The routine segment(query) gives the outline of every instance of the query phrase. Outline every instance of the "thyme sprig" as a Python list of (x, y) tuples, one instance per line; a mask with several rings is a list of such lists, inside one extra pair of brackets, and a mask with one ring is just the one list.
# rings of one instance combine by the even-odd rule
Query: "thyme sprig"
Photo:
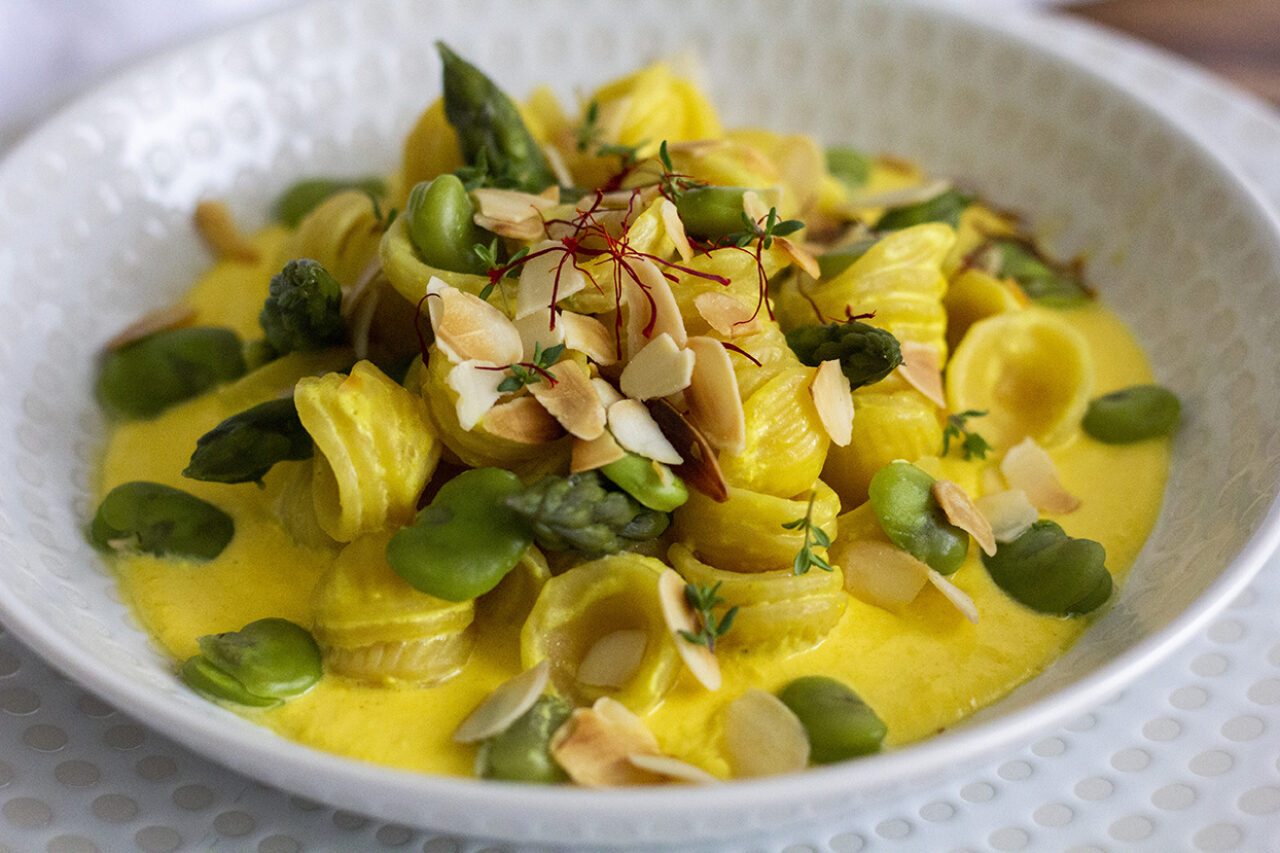
[(961, 413), (948, 415), (947, 422), (943, 432), (943, 442), (942, 455), (947, 456), (952, 438), (961, 440), (961, 447), (964, 459), (969, 460), (974, 457), (985, 459), (987, 453), (994, 448), (978, 433), (966, 426), (969, 419), (988, 415), (988, 410), (967, 410)]
[(814, 566), (831, 573), (835, 569), (822, 557), (814, 552), (815, 547), (829, 548), (831, 544), (830, 536), (820, 527), (813, 525), (812, 515), (816, 492), (811, 492), (804, 517), (781, 525), (786, 530), (802, 530), (804, 534), (804, 543), (793, 561), (793, 574), (804, 575)]
[(487, 267), (489, 282), (481, 290), (478, 295), (482, 300), (487, 300), (502, 277), (517, 278), (520, 272), (519, 262), (523, 260), (530, 250), (528, 246), (522, 247), (505, 262), (499, 259), (499, 242), (496, 236), (488, 246), (481, 243), (473, 244), (472, 251)]
[(535, 384), (545, 379), (553, 387), (557, 381), (550, 369), (558, 360), (565, 348), (565, 344), (558, 344), (543, 349), (539, 343), (535, 343), (532, 359), (527, 362), (520, 362), (494, 368), (484, 367), (479, 369), (509, 370), (511, 374), (503, 379), (496, 389), (503, 393), (515, 392), (527, 385)]
[(783, 237), (795, 232), (804, 227), (804, 222), (798, 219), (780, 220), (776, 207), (771, 207), (763, 222), (756, 221), (744, 210), (741, 215), (745, 227), (743, 231), (729, 234), (720, 241), (721, 245), (731, 245), (744, 248), (758, 240), (761, 248), (766, 250), (770, 248), (775, 237)]
[(659, 190), (662, 195), (673, 203), (677, 202), (679, 197), (686, 191), (706, 184), (687, 175), (676, 172), (674, 164), (669, 152), (667, 140), (663, 140), (660, 145), (658, 155), (662, 170), (658, 180)]
[(602, 131), (599, 125), (599, 103), (593, 100), (587, 107), (583, 122), (576, 130), (576, 148), (581, 153), (592, 153), (598, 157), (617, 156), (622, 160), (622, 169), (627, 170), (635, 166), (639, 160), (638, 153), (643, 143), (629, 146), (617, 143), (605, 143), (599, 141)]
[(701, 629), (696, 633), (683, 630), (677, 631), (684, 640), (696, 645), (704, 645), (714, 654), (717, 640), (725, 635), (730, 629), (739, 609), (738, 606), (731, 607), (719, 617), (714, 613), (715, 608), (726, 601), (717, 594), (722, 583), (718, 582), (711, 586), (689, 583), (684, 586), (685, 600), (696, 613)]

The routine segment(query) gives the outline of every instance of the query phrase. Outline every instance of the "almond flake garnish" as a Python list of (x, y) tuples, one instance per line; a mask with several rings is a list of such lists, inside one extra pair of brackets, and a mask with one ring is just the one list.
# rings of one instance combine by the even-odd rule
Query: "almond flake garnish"
[(505, 372), (493, 369), (494, 365), (486, 361), (466, 360), (452, 367), (446, 377), (446, 384), (458, 394), (455, 406), (459, 424), (466, 431), (472, 430), (504, 394), (497, 387), (505, 379)]
[(693, 258), (693, 250), (688, 238), (684, 225), (673, 202), (664, 198), (660, 204), (659, 210), (667, 235), (673, 242), (682, 261), (686, 263)]
[(242, 235), (227, 205), (220, 201), (202, 201), (197, 204), (194, 214), (194, 225), (200, 236), (209, 248), (221, 259), (233, 260), (248, 263), (258, 263), (261, 258), (259, 251), (247, 238)]
[(626, 398), (607, 380), (598, 376), (594, 376), (591, 380), (598, 396), (606, 407), (606, 409), (614, 403)]
[(558, 421), (532, 396), (521, 396), (494, 406), (483, 415), (482, 423), (486, 431), (495, 436), (524, 444), (541, 444), (553, 441), (564, 435), (564, 430)]
[(821, 269), (815, 256), (794, 241), (786, 237), (774, 237), (773, 241), (786, 256), (812, 278), (817, 279), (821, 277)]
[(636, 754), (662, 755), (661, 750), (655, 737), (638, 717), (615, 700), (603, 696), (592, 707), (575, 709), (570, 718), (552, 737), (550, 748), (551, 755), (576, 784), (591, 787), (606, 787), (658, 783), (664, 776), (636, 766), (631, 759)]
[(544, 380), (527, 386), (534, 398), (571, 434), (580, 439), (589, 440), (599, 437), (606, 429), (606, 411), (585, 369), (575, 361), (566, 359), (556, 363), (551, 369), (556, 381)]
[(623, 275), (624, 304), (627, 310), (626, 341), (626, 357), (631, 358), (651, 339), (664, 333), (669, 334), (678, 347), (683, 347), (688, 339), (680, 309), (669, 283), (655, 264), (647, 259), (642, 259), (630, 265), (636, 276)]
[(647, 646), (647, 636), (643, 630), (625, 629), (612, 632), (600, 638), (585, 654), (578, 666), (576, 676), (577, 681), (584, 685), (600, 687), (621, 688), (639, 668)]
[(1052, 513), (1069, 513), (1080, 507), (1080, 500), (1065, 489), (1061, 482), (1055, 465), (1050, 455), (1029, 436), (1023, 441), (1009, 449), (1000, 463), (1000, 470), (1011, 488), (1022, 490), (1033, 505), (1040, 510)]
[(697, 784), (712, 784), (719, 783), (719, 779), (701, 768), (667, 755), (656, 755), (645, 753), (634, 753), (626, 757), (632, 765), (642, 770), (661, 775), (673, 781)]
[(530, 362), (534, 360), (535, 348), (544, 350), (565, 343), (565, 327), (562, 321), (562, 317), (557, 314), (553, 329), (552, 318), (552, 309), (545, 307), (512, 322), (519, 332), (523, 346), (522, 361)]
[(937, 348), (929, 344), (905, 340), (899, 343), (904, 362), (897, 368), (897, 372), (911, 385), (939, 407), (945, 407), (946, 403), (940, 367), (939, 354)]
[(662, 431), (644, 404), (635, 399), (624, 399), (609, 406), (607, 410), (608, 427), (619, 444), (628, 451), (647, 458), (673, 465), (680, 464), (683, 460)]
[(475, 203), (478, 214), (497, 221), (512, 223), (519, 223), (531, 219), (540, 219), (540, 212), (558, 204), (558, 195), (554, 199), (544, 195), (536, 195), (515, 190), (492, 188), (479, 188), (471, 191), (471, 197)]
[(929, 569), (928, 580), (939, 591), (962, 613), (968, 621), (975, 624), (979, 623), (979, 614), (973, 599), (965, 593), (945, 576), (933, 569)]
[[(586, 276), (574, 265), (574, 260), (563, 251), (564, 247), (560, 242), (547, 240), (530, 247), (533, 256), (522, 263), (516, 297), (515, 318), (521, 318), (552, 305), (553, 299), (557, 302), (583, 290), (587, 284)], [(544, 249), (558, 249), (562, 251), (547, 251), (542, 254), (537, 254)]]
[(852, 423), (854, 416), (854, 405), (849, 382), (842, 371), (839, 360), (825, 360), (819, 365), (810, 384), (810, 391), (821, 422), (833, 442), (840, 447), (848, 446), (852, 438)]
[(110, 352), (121, 348), (128, 344), (141, 339), (157, 332), (189, 326), (195, 319), (197, 312), (195, 308), (189, 305), (179, 303), (150, 311), (124, 328), (104, 344), (104, 350)]
[(715, 291), (707, 291), (696, 296), (693, 301), (695, 308), (703, 319), (719, 334), (726, 337), (737, 337), (758, 331), (764, 326), (756, 311), (731, 295)]
[(501, 311), (473, 294), (461, 290), (434, 277), (428, 282), (426, 302), (433, 331), (438, 345), (452, 361), (459, 362), (470, 360), (484, 361), (494, 365), (504, 365), (521, 361), (523, 354), (523, 346), (518, 329)]
[(910, 603), (916, 598), (928, 579), (929, 567), (911, 554), (887, 542), (876, 540), (855, 540), (844, 546), (836, 559), (844, 571), (844, 586), (849, 593), (866, 602), (890, 610)]
[(634, 354), (619, 376), (620, 390), (631, 399), (643, 400), (669, 396), (687, 388), (691, 381), (695, 364), (695, 357), (692, 351), (680, 347), (669, 333), (663, 332), (655, 337)]
[(744, 211), (755, 223), (760, 223), (767, 218), (770, 208), (756, 191), (749, 190), (743, 193), (742, 202)]
[(759, 689), (750, 688), (727, 706), (725, 717), (725, 739), (727, 756), (735, 777), (760, 777), (803, 770), (808, 764), (810, 748), (806, 732), (798, 717), (777, 696)]
[(485, 216), (478, 213), (473, 216), (473, 222), (481, 228), (503, 237), (529, 242), (546, 236), (546, 230), (541, 218), (531, 218), (516, 222), (510, 222)]
[(1018, 538), (1039, 519), (1038, 511), (1024, 492), (1018, 488), (989, 493), (976, 499), (976, 503), (979, 509), (988, 519), (993, 530), (993, 537), (998, 542), (1011, 542)]
[(940, 479), (933, 482), (932, 494), (949, 522), (970, 534), (984, 552), (989, 556), (995, 554), (996, 544), (991, 524), (968, 493), (956, 483), (949, 480)]
[(577, 473), (602, 467), (625, 457), (626, 452), (606, 429), (600, 436), (590, 440), (574, 439), (571, 450), (570, 473)]
[(688, 417), (717, 449), (733, 454), (742, 454), (746, 444), (746, 430), (744, 410), (739, 388), (727, 350), (719, 341), (709, 337), (695, 336), (688, 339), (688, 348), (695, 357), (690, 383), (685, 390), (685, 399), (688, 406)]
[(456, 729), (452, 737), (455, 742), (466, 743), (484, 740), (504, 731), (517, 719), (530, 709), (546, 688), (549, 675), (549, 662), (544, 659), (534, 666), (513, 677), (496, 689), (471, 712)]
[(849, 199), (846, 206), (853, 208), (893, 207), (902, 207), (930, 200), (951, 188), (951, 182), (944, 180), (937, 180), (929, 183), (877, 193), (858, 196)]
[(596, 364), (606, 366), (615, 363), (617, 359), (613, 335), (607, 327), (593, 316), (564, 311), (557, 320), (557, 326), (563, 330), (563, 341), (567, 348), (584, 353)]
[(680, 632), (697, 635), (702, 628), (685, 595), (685, 579), (673, 569), (668, 568), (660, 575), (657, 586), (664, 620), (674, 639), (678, 652), (693, 676), (708, 690), (718, 690), (722, 682), (720, 667), (715, 654), (705, 645), (689, 642)]
[(652, 403), (651, 415), (660, 426), (662, 432), (686, 461), (674, 468), (674, 472), (688, 484), (719, 503), (729, 500), (728, 485), (718, 463), (718, 453), (701, 430), (667, 400), (659, 399)]

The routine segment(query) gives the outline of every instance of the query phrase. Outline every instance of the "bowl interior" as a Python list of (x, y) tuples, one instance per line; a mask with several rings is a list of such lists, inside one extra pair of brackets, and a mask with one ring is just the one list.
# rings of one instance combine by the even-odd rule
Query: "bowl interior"
[[(1168, 122), (1105, 80), (964, 17), (910, 4), (753, 2), (728, 6), (663, 1), (621, 22), (612, 7), (554, 0), (512, 4), (379, 1), (307, 6), (159, 59), (89, 95), (28, 138), (0, 168), (0, 563), (0, 619), (55, 665), (177, 739), (278, 785), (382, 817), (454, 831), (551, 842), (667, 840), (739, 832), (842, 808), (975, 757), (982, 749), (1071, 712), (1145, 666), (1246, 580), (1275, 541), (1277, 483), (1280, 479), (1280, 348), (1280, 241), (1274, 221), (1226, 168)], [(1185, 411), (1163, 515), (1115, 607), (1052, 669), (957, 733), (850, 767), (823, 770), (825, 794), (794, 778), (690, 792), (592, 796), (426, 778), (350, 763), (294, 746), (188, 694), (140, 630), (81, 531), (91, 514), (90, 485), (104, 427), (90, 394), (95, 353), (127, 321), (178, 296), (210, 260), (189, 225), (198, 199), (226, 198), (244, 224), (262, 223), (274, 195), (300, 176), (387, 171), (398, 159), (400, 138), (440, 85), (431, 43), (440, 37), (463, 51), (518, 97), (547, 81), (564, 100), (659, 56), (695, 64), (726, 125), (758, 124), (912, 158), (1027, 216), (1057, 255), (1086, 257), (1088, 276), (1144, 343), (1160, 380), (1181, 394)]]

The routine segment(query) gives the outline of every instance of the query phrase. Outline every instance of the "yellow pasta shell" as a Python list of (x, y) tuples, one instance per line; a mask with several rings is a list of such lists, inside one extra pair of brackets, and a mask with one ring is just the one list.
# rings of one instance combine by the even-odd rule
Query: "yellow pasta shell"
[(386, 564), (385, 551), (391, 530), (359, 537), (344, 548), (331, 567), (317, 583), (312, 599), (315, 637), (322, 648), (327, 669), (343, 676), (378, 683), (406, 682), (422, 685), (438, 683), (460, 672), (474, 645), (474, 601), (449, 602), (424, 593), (409, 585)]
[[(730, 486), (728, 501), (718, 502), (695, 490), (690, 490), (689, 500), (672, 514), (678, 540), (693, 550), (701, 560), (721, 569), (738, 572), (758, 572), (791, 568), (794, 558), (805, 542), (805, 531), (786, 529), (783, 525), (805, 517), (810, 496), (807, 492), (788, 499)], [(836, 531), (836, 517), (840, 509), (840, 497), (827, 485), (819, 479), (814, 486), (815, 499), (811, 519), (812, 524), (834, 538)]]
[(971, 325), (983, 319), (1007, 311), (1021, 310), (1030, 303), (1016, 283), (1011, 280), (1001, 279), (975, 268), (966, 268), (952, 278), (943, 301), (948, 320), (947, 337), (949, 347), (953, 352)]
[(746, 449), (740, 454), (722, 453), (719, 458), (720, 467), (728, 484), (763, 493), (788, 497), (804, 492), (811, 488), (821, 472), (831, 442), (816, 410), (809, 388), (815, 368), (799, 366), (783, 369), (747, 397), (743, 405), (746, 427)]
[(603, 134), (600, 141), (628, 146), (639, 146), (638, 154), (641, 159), (655, 155), (662, 141), (670, 143), (714, 138), (723, 135), (717, 112), (691, 82), (675, 75), (667, 65), (658, 63), (599, 88), (588, 100), (597, 103), (598, 113), (597, 125)]
[(405, 202), (411, 189), (419, 182), (432, 179), (441, 174), (455, 171), (464, 164), (456, 133), (444, 113), (443, 98), (438, 98), (425, 109), (405, 139), (402, 151), (402, 160), (395, 197), (397, 208), (403, 210)]
[[(383, 272), (394, 288), (406, 301), (417, 306), (421, 314), (426, 315), (425, 299), (428, 284), (433, 277), (468, 293), (478, 294), (489, 284), (487, 276), (456, 272), (430, 266), (421, 261), (406, 229), (406, 217), (398, 217), (382, 236), (378, 249)], [(510, 314), (509, 306), (514, 306), (514, 281), (504, 278), (490, 302)], [(426, 324), (425, 315), (420, 322)]]
[(333, 194), (305, 216), (285, 243), (283, 263), (298, 258), (310, 258), (320, 263), (340, 284), (349, 287), (356, 283), (370, 262), (377, 254), (383, 231), (369, 194), (356, 190), (348, 190)]
[(337, 541), (352, 541), (358, 534), (408, 522), (413, 517), (419, 496), (440, 457), (441, 447), (430, 424), (424, 402), (388, 378), (370, 362), (358, 362), (348, 377), (335, 373), (300, 380), (294, 394), (300, 420), (316, 444), (313, 488), (317, 519), (324, 530)]
[(668, 556), (673, 566), (687, 582), (707, 586), (720, 585), (718, 593), (725, 601), (725, 607), (739, 607), (731, 630), (718, 643), (725, 648), (770, 648), (786, 645), (797, 650), (816, 644), (837, 624), (848, 601), (843, 585), (843, 574), (838, 566), (831, 572), (815, 568), (802, 575), (795, 575), (791, 569), (747, 573), (727, 571), (710, 566), (700, 560), (683, 544), (671, 545)]
[[(666, 565), (654, 558), (625, 553), (612, 555), (576, 566), (546, 582), (521, 632), (521, 656), (526, 669), (546, 659), (550, 665), (550, 682), (558, 693), (578, 705), (588, 705), (606, 695), (639, 714), (653, 707), (674, 683), (682, 664), (671, 633), (666, 625), (658, 590), (658, 579)], [(640, 630), (647, 640), (640, 662), (623, 686), (614, 689), (578, 683), (575, 673), (586, 655), (600, 639), (619, 630)]]
[(919, 392), (910, 388), (887, 392), (876, 390), (877, 385), (855, 392), (851, 442), (846, 447), (833, 446), (829, 449), (821, 477), (839, 494), (844, 506), (854, 506), (866, 500), (870, 478), (883, 466), (897, 459), (913, 462), (923, 456), (940, 454), (942, 447), (942, 428), (936, 406)]

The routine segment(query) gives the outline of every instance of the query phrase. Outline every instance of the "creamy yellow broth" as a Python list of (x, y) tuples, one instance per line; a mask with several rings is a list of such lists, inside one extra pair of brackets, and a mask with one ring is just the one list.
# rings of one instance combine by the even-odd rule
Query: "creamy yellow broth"
[[(851, 597), (841, 620), (821, 644), (802, 652), (733, 651), (720, 654), (725, 685), (715, 694), (704, 690), (687, 671), (646, 720), (665, 750), (723, 777), (730, 774), (719, 736), (723, 707), (749, 686), (774, 691), (796, 676), (821, 672), (851, 684), (888, 725), (888, 745), (900, 745), (933, 735), (1036, 675), (1087, 630), (1090, 619), (1040, 615), (1012, 601), (991, 582), (973, 545), (966, 565), (950, 578), (973, 598), (982, 618), (973, 625), (928, 584), (915, 603), (894, 614)], [(171, 484), (217, 504), (233, 516), (237, 534), (220, 557), (204, 565), (143, 556), (113, 558), (125, 596), (161, 647), (179, 661), (197, 652), (197, 636), (235, 629), (261, 617), (278, 616), (309, 626), (311, 589), (334, 555), (298, 546), (281, 530), (270, 505), (278, 489), (274, 470), (263, 487), (196, 482), (180, 477), (198, 437), (222, 420), (277, 390), (241, 382), (172, 409), (153, 420), (122, 423), (110, 435), (101, 466), (100, 494), (125, 481), (143, 479)], [(492, 690), (521, 669), (516, 626), (487, 624), (482, 610), (477, 619), (481, 640), (461, 675), (429, 689), (366, 686), (329, 675), (307, 694), (269, 711), (243, 711), (254, 720), (302, 743), (351, 757), (431, 773), (472, 775), (474, 747), (454, 744), (450, 736), (460, 721)], [(1080, 509), (1059, 520), (1072, 536), (1095, 539), (1106, 547), (1110, 572), (1122, 582), (1159, 512), (1169, 459), (1167, 440), (1109, 447), (1082, 436), (1053, 453), (1065, 487), (1083, 499)], [(226, 324), (251, 338), (284, 233), (277, 228), (256, 237), (265, 261), (255, 269), (223, 262), (200, 280), (188, 297), (203, 324)], [(1083, 334), (1094, 352), (1097, 394), (1151, 379), (1147, 362), (1123, 325), (1103, 307), (1093, 306), (1055, 313)], [(951, 479), (977, 481), (985, 464), (952, 458), (942, 463)]]

